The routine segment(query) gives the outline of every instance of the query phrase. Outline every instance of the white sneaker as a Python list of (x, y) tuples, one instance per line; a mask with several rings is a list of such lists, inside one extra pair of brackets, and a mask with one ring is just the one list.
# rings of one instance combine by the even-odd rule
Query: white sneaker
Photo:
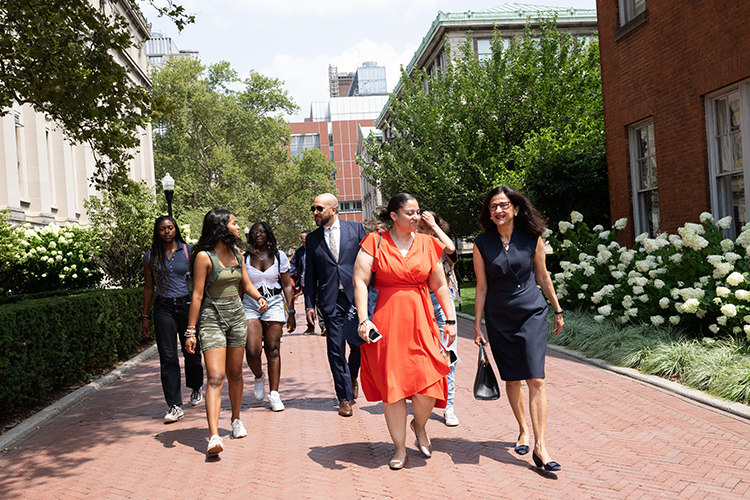
[(260, 401), (265, 398), (265, 375), (264, 372), (260, 378), (255, 378), (254, 381), (255, 382), (254, 389), (254, 393), (256, 400)]
[(204, 399), (200, 389), (196, 389), (198, 390), (193, 390), (190, 398), (190, 402), (192, 406), (197, 406), (204, 403)]
[(447, 406), (444, 411), (444, 418), (446, 426), (454, 427), (459, 425), (459, 421), (454, 412), (453, 406)]
[(207, 452), (208, 455), (217, 455), (224, 451), (222, 439), (217, 435), (211, 435), (208, 445)]
[(268, 394), (268, 398), (271, 408), (271, 410), (276, 412), (285, 410), (285, 408), (283, 404), (277, 391), (272, 391)]
[(236, 439), (246, 437), (248, 433), (241, 421), (238, 419), (236, 419), (231, 422), (232, 432), (232, 437)]
[(175, 422), (184, 417), (184, 413), (180, 406), (174, 405), (169, 410), (164, 417), (164, 423), (171, 423)]

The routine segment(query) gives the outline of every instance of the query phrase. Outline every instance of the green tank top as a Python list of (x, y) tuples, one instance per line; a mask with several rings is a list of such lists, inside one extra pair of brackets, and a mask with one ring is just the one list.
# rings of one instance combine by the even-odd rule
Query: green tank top
[[(215, 254), (215, 251), (208, 251), (212, 261), (212, 265), (217, 266), (219, 270), (218, 274), (213, 282), (207, 289), (208, 293), (212, 299), (229, 298), (239, 295), (239, 289), (242, 276), (242, 269), (241, 264), (225, 268), (220, 266), (218, 259)], [(235, 250), (235, 255), (238, 253)]]

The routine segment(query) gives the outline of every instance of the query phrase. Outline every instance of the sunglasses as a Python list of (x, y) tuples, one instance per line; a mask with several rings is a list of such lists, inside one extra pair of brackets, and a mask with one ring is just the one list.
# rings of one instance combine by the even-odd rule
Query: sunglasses
[(325, 209), (325, 207), (321, 206), (311, 206), (311, 212), (315, 213), (316, 212), (320, 212), (322, 213)]

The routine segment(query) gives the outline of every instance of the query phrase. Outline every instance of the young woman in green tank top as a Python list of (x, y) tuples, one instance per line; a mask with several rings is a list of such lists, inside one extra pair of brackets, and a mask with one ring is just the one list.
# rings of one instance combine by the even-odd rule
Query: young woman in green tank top
[[(190, 266), (194, 282), (186, 336), (186, 350), (194, 353), (196, 344), (196, 326), (200, 317), (200, 338), (208, 379), (206, 395), (206, 412), (210, 436), (207, 453), (212, 456), (223, 451), (223, 443), (218, 434), (218, 424), (224, 380), (228, 378), (231, 415), (232, 438), (243, 438), (248, 434), (239, 418), (243, 389), (242, 369), (247, 332), (244, 310), (239, 295), (240, 289), (258, 302), (260, 311), (267, 309), (267, 303), (250, 280), (237, 247), (241, 244), (240, 229), (233, 214), (224, 209), (216, 208), (205, 214), (201, 237), (193, 249)], [(208, 278), (215, 278), (206, 290), (208, 296), (204, 298), (204, 289)]]

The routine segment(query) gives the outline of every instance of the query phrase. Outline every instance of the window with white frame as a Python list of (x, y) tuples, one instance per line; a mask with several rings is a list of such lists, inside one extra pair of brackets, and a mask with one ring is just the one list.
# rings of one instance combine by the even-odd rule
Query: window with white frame
[(301, 157), (303, 152), (309, 149), (320, 149), (320, 134), (299, 134), (297, 135), (292, 135), (290, 145), (290, 152), (292, 157)]
[(709, 166), (711, 174), (712, 212), (717, 219), (732, 216), (732, 224), (726, 236), (735, 237), (741, 228), (748, 220), (746, 194), (750, 180), (749, 176), (745, 175), (744, 152), (750, 143), (748, 117), (750, 113), (750, 80), (712, 94), (706, 97), (706, 114)]
[(633, 189), (633, 201), (634, 225), (636, 234), (648, 233), (652, 238), (661, 232), (655, 144), (653, 119), (649, 119), (630, 126), (629, 133), (631, 173)]
[(646, 10), (645, 0), (619, 0), (620, 26), (623, 26), (635, 17)]

